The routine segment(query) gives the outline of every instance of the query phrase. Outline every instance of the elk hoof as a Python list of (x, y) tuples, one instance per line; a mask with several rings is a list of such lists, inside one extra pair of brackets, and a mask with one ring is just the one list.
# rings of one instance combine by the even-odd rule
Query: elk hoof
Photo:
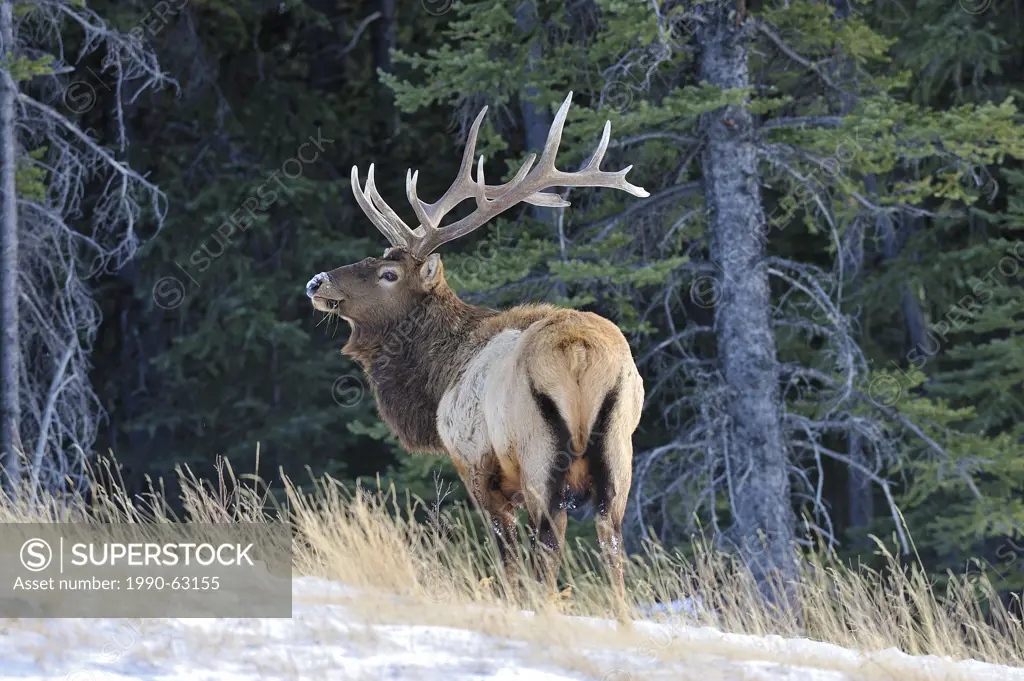
[(550, 599), (554, 602), (559, 602), (568, 601), (572, 600), (572, 593), (573, 589), (572, 585), (568, 585), (566, 588), (559, 592), (551, 594)]

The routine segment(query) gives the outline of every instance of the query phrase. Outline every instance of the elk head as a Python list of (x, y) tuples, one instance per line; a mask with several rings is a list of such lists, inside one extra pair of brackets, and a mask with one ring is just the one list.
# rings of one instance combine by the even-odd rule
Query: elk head
[(315, 309), (340, 316), (353, 325), (357, 323), (369, 326), (378, 326), (390, 320), (400, 319), (426, 296), (439, 287), (447, 288), (439, 255), (433, 253), (420, 261), (408, 250), (391, 248), (380, 258), (370, 257), (356, 263), (315, 275), (307, 284), (306, 291)]
[[(400, 319), (428, 295), (441, 290), (448, 290), (439, 256), (433, 252), (443, 244), (470, 233), (501, 213), (520, 203), (551, 207), (565, 207), (571, 205), (559, 195), (541, 191), (553, 187), (604, 187), (622, 190), (639, 197), (650, 196), (647, 191), (628, 182), (625, 178), (632, 166), (616, 172), (601, 171), (599, 167), (610, 140), (610, 121), (606, 122), (600, 143), (588, 163), (577, 172), (564, 172), (555, 168), (555, 159), (572, 96), (571, 91), (556, 114), (539, 160), (535, 153), (529, 156), (512, 180), (502, 185), (486, 185), (482, 157), (477, 160), (475, 180), (472, 175), (477, 136), (487, 109), (483, 108), (471, 127), (457, 179), (437, 202), (430, 204), (419, 199), (416, 190), (418, 172), (408, 171), (406, 181), (407, 196), (420, 225), (412, 230), (381, 197), (374, 184), (374, 165), (370, 165), (365, 185), (360, 187), (358, 168), (353, 166), (351, 176), (353, 193), (361, 209), (392, 245), (380, 258), (367, 258), (357, 263), (317, 274), (307, 283), (306, 292), (316, 309), (339, 315), (354, 326)], [(443, 218), (463, 201), (471, 198), (476, 201), (476, 210), (464, 218), (442, 227)]]

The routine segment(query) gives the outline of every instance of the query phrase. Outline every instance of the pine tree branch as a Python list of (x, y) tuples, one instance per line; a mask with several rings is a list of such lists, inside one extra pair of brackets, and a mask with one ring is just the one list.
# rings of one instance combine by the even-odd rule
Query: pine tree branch
[(680, 198), (694, 194), (703, 189), (703, 182), (699, 181), (675, 185), (652, 195), (643, 202), (634, 202), (622, 211), (614, 215), (580, 226), (579, 231), (585, 231), (603, 225), (607, 225), (593, 238), (593, 243), (599, 243), (624, 219), (636, 213), (653, 208), (657, 204), (667, 200)]
[(783, 40), (775, 31), (762, 21), (754, 19), (751, 19), (748, 23), (756, 30), (763, 34), (783, 52), (787, 56), (794, 61), (817, 74), (825, 85), (841, 93), (846, 93), (847, 91), (833, 82), (824, 72), (818, 64), (803, 56), (798, 53)]
[(645, 133), (634, 136), (612, 141), (609, 145), (610, 148), (624, 147), (654, 139), (666, 139), (674, 141), (680, 144), (697, 144), (698, 138), (692, 136), (669, 132), (652, 132), (650, 133)]
[[(900, 423), (916, 435), (934, 452), (944, 459), (951, 461), (953, 457), (939, 444), (929, 436), (915, 423), (895, 409), (878, 403), (865, 394), (857, 393), (860, 398), (871, 404), (889, 418)], [(960, 476), (977, 500), (982, 500), (982, 495), (970, 475), (959, 470)]]
[(769, 130), (783, 128), (799, 128), (803, 129), (810, 128), (834, 128), (839, 127), (842, 123), (844, 117), (838, 116), (805, 116), (801, 117), (787, 117), (771, 119), (758, 126), (760, 130)]

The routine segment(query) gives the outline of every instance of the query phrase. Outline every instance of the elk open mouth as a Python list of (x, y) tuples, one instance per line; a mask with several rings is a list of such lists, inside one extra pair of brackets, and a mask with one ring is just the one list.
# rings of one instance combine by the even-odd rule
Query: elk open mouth
[(342, 299), (327, 298), (322, 296), (315, 296), (312, 298), (314, 307), (322, 311), (332, 313), (338, 313), (344, 300)]

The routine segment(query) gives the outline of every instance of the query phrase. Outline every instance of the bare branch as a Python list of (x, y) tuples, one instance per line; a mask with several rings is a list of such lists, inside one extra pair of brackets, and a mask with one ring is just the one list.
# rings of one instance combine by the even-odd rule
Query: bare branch
[(57, 399), (60, 392), (69, 382), (64, 378), (67, 367), (74, 353), (75, 345), (69, 344), (56, 368), (52, 378), (39, 428), (40, 432), (31, 464), (31, 480), (32, 500), (34, 501), (39, 489), (39, 479), (43, 464), (43, 458), (49, 437), (49, 431), (52, 419), (57, 406)]
[[(18, 100), (19, 102), (44, 114), (82, 142), (103, 159), (116, 172), (141, 184), (147, 189), (162, 197), (163, 193), (155, 186), (135, 171), (119, 162), (70, 121), (50, 106), (44, 104), (23, 93), (19, 93)], [(163, 215), (166, 211), (158, 211), (158, 215)]]
[(340, 50), (339, 55), (344, 55), (353, 50), (358, 42), (361, 35), (368, 26), (374, 21), (378, 19), (382, 16), (380, 11), (375, 11), (364, 19), (357, 27), (350, 41), (345, 47)]

